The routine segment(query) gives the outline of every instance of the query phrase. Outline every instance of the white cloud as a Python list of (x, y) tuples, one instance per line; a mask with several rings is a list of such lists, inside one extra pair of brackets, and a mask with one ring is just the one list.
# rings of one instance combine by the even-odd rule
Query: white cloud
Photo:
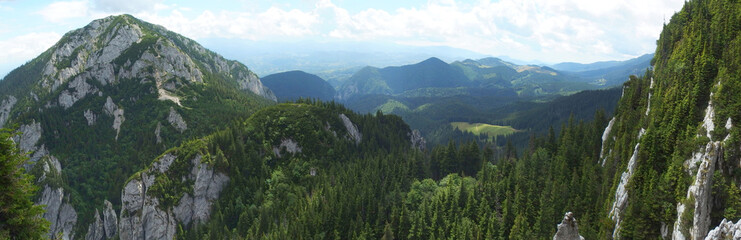
[(262, 10), (255, 8), (227, 10), (208, 9), (204, 10), (180, 3), (168, 5), (161, 0), (84, 0), (52, 3), (39, 12), (46, 20), (56, 22), (78, 17), (97, 18), (116, 13), (126, 12), (192, 38), (236, 38), (267, 41), (308, 38), (326, 38), (365, 41), (388, 41), (417, 45), (443, 45), (466, 49), (497, 56), (504, 55), (522, 59), (536, 59), (549, 62), (568, 61), (587, 62), (614, 59), (623, 59), (654, 51), (664, 18), (669, 19), (673, 13), (681, 8), (685, 0), (631, 0), (617, 1), (571, 0), (430, 0), (425, 5), (391, 9), (377, 9), (371, 8), (352, 12), (342, 6), (347, 1), (317, 0), (314, 6), (296, 9), (287, 4), (276, 4)]
[(60, 22), (69, 19), (83, 17), (88, 16), (88, 1), (64, 1), (62, 2), (55, 2), (48, 5), (41, 10), (36, 13), (39, 14), (47, 21), (59, 23)]
[(0, 41), (0, 49), (4, 49), (0, 53), (0, 64), (17, 63), (31, 59), (39, 55), (44, 51), (53, 45), (61, 38), (60, 34), (52, 32), (46, 32), (42, 33), (32, 33), (23, 35)]
[(461, 1), (431, 1), (420, 8), (400, 8), (393, 12), (374, 9), (368, 9), (352, 14), (334, 4), (328, 0), (324, 0), (317, 4), (317, 9), (330, 9), (334, 14), (336, 27), (328, 33), (331, 37), (370, 41), (390, 38), (400, 42), (428, 45), (447, 45), (495, 55), (509, 55), (514, 57), (554, 61), (593, 61), (631, 57), (653, 51), (662, 26), (662, 17), (680, 9), (683, 0), (646, 1), (642, 0), (612, 1), (608, 2), (588, 0), (503, 0), (497, 1), (483, 0), (468, 4)]
[(239, 38), (255, 40), (260, 40), (273, 39), (277, 37), (298, 37), (316, 34), (315, 28), (318, 23), (318, 15), (312, 12), (301, 11), (296, 9), (286, 10), (273, 7), (263, 12), (256, 13), (246, 12), (224, 11), (216, 13), (206, 10), (196, 17), (191, 19), (187, 17), (179, 10), (172, 10), (168, 16), (163, 16), (155, 14), (145, 14), (139, 15), (143, 20), (162, 25), (170, 30), (174, 31), (193, 38), (219, 37), (222, 38)]
[(107, 12), (113, 12), (136, 13), (145, 11), (149, 11), (157, 9), (161, 9), (164, 5), (161, 4), (162, 0), (124, 0), (126, 1), (118, 0), (94, 0), (93, 5), (96, 10)]

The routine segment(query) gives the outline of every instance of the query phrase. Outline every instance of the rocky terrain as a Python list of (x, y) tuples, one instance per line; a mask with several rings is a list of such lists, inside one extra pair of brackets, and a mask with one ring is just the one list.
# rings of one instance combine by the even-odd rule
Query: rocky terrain
[[(65, 34), (61, 40), (38, 57), (10, 73), (0, 83), (0, 127), (18, 123), (20, 134), (14, 138), (21, 149), (32, 157), (26, 169), (34, 169), (41, 187), (37, 203), (46, 205), (44, 217), (51, 222), (49, 236), (61, 236), (65, 238), (108, 239), (114, 236), (134, 236), (139, 233), (156, 234), (149, 231), (138, 231), (149, 226), (134, 224), (139, 220), (151, 225), (150, 217), (159, 216), (174, 222), (176, 218), (183, 222), (202, 221), (208, 218), (209, 201), (218, 196), (218, 191), (228, 179), (223, 175), (215, 174), (205, 165), (195, 162), (192, 179), (196, 190), (192, 196), (183, 196), (182, 207), (175, 211), (163, 212), (157, 209), (157, 199), (148, 198), (144, 187), (138, 195), (126, 190), (135, 182), (146, 188), (147, 178), (136, 179), (123, 185), (127, 171), (138, 171), (137, 166), (145, 165), (169, 146), (174, 146), (186, 138), (205, 135), (219, 125), (214, 123), (232, 118), (248, 116), (252, 111), (276, 101), (275, 95), (263, 85), (258, 77), (241, 63), (225, 59), (191, 40), (158, 26), (141, 21), (129, 15), (119, 15), (96, 20), (84, 27)], [(102, 176), (108, 169), (82, 170), (104, 162), (113, 169), (128, 165), (119, 177)], [(133, 206), (125, 204), (138, 196), (144, 205)], [(135, 219), (130, 216), (132, 212), (152, 213)], [(220, 100), (212, 97), (218, 90), (226, 103), (215, 103)], [(122, 157), (128, 152), (139, 152), (134, 159)], [(74, 183), (65, 181), (73, 171), (76, 175)], [(204, 116), (224, 116), (226, 119), (202, 119)], [(111, 193), (124, 192), (121, 200)], [(121, 203), (126, 211), (116, 214)], [(144, 146), (136, 145), (143, 142), (153, 142)], [(84, 189), (98, 189), (94, 193)], [(90, 160), (83, 156), (96, 156)], [(162, 234), (173, 234), (163, 230)]]

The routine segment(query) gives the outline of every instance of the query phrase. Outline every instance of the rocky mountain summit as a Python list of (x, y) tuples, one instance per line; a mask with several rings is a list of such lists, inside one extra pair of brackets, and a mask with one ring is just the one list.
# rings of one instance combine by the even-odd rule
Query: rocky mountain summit
[(185, 139), (202, 136), (217, 130), (222, 123), (246, 117), (261, 107), (273, 104), (277, 97), (242, 63), (226, 59), (206, 49), (194, 41), (159, 26), (144, 22), (129, 15), (119, 15), (96, 20), (84, 27), (67, 33), (53, 46), (36, 58), (11, 72), (0, 83), (0, 127), (16, 125), (20, 133), (15, 139), (21, 149), (32, 157), (27, 168), (36, 175), (41, 188), (37, 203), (46, 205), (45, 218), (51, 222), (49, 236), (61, 236), (65, 238), (108, 239), (118, 234), (116, 211), (121, 205), (120, 193), (128, 177), (146, 166), (165, 149), (178, 145)]

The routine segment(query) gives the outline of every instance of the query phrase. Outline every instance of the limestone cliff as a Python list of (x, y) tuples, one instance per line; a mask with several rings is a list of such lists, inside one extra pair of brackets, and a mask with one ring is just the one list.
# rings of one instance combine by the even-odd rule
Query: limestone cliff
[(633, 76), (623, 85), (623, 93), (614, 116), (602, 134), (602, 149), (599, 160), (605, 171), (613, 174), (608, 181), (612, 183), (611, 194), (608, 201), (611, 206), (606, 213), (610, 227), (602, 227), (602, 232), (612, 232), (611, 237), (617, 239), (645, 238), (682, 239), (702, 239), (735, 238), (734, 221), (738, 220), (739, 178), (737, 173), (740, 167), (741, 131), (736, 125), (741, 119), (738, 94), (740, 70), (738, 44), (726, 44), (726, 42), (739, 42), (738, 24), (738, 18), (734, 15), (741, 7), (740, 3), (717, 1), (686, 1), (683, 9), (672, 17), (670, 22), (664, 26), (652, 65), (641, 78)]
[[(130, 168), (150, 161), (167, 148), (181, 144), (184, 140), (200, 137), (217, 130), (224, 122), (246, 118), (260, 107), (273, 104), (276, 98), (254, 73), (241, 63), (223, 58), (192, 40), (159, 26), (142, 21), (129, 15), (118, 15), (95, 20), (83, 27), (69, 32), (42, 54), (11, 72), (0, 81), (0, 126), (19, 126), (19, 135), (13, 139), (31, 158), (25, 169), (59, 169), (57, 181), (46, 171), (34, 171), (41, 187), (37, 204), (47, 204), (47, 213), (44, 217), (52, 222), (50, 234), (73, 237), (73, 231), (78, 232), (77, 238), (87, 237), (94, 239), (117, 231), (104, 229), (115, 224), (105, 219), (113, 216), (103, 200), (108, 199), (115, 203), (105, 192), (119, 192), (123, 186), (116, 186), (139, 169)], [(57, 164), (35, 165), (34, 163), (52, 158)], [(62, 181), (70, 173), (75, 174), (74, 183)], [(123, 171), (112, 176), (113, 169)]]
[[(208, 164), (203, 161), (202, 155), (196, 155), (186, 163), (190, 168), (189, 174), (185, 176), (173, 176), (170, 170), (171, 165), (177, 161), (185, 161), (172, 153), (167, 153), (154, 162), (151, 167), (139, 173), (125, 185), (121, 195), (122, 205), (118, 229), (120, 239), (172, 239), (175, 233), (175, 228), (179, 222), (186, 226), (192, 222), (203, 222), (209, 219), (211, 205), (218, 197), (224, 186), (228, 183), (229, 179), (226, 175), (215, 170)], [(162, 197), (157, 190), (152, 190), (161, 187), (156, 185), (157, 178), (169, 178), (176, 181), (193, 182), (192, 188), (192, 195), (188, 193), (169, 192), (166, 194), (173, 194), (181, 196), (174, 206), (163, 206)], [(173, 191), (173, 189), (166, 189), (166, 191)]]
[(576, 220), (574, 217), (572, 212), (567, 212), (564, 217), (561, 223), (557, 225), (557, 231), (552, 240), (584, 240), (584, 238), (579, 234), (578, 229), (578, 225)]

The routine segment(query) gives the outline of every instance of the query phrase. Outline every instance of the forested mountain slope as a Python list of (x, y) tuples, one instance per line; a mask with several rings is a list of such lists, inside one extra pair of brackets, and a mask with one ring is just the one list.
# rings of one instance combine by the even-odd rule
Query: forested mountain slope
[(335, 97), (336, 91), (328, 82), (318, 76), (301, 71), (290, 71), (264, 76), (261, 80), (264, 85), (270, 88), (281, 102), (295, 100), (302, 98), (306, 98), (319, 99), (323, 101), (331, 101)]
[[(615, 118), (605, 132), (602, 161), (605, 168), (615, 172), (610, 200), (606, 204), (610, 224), (603, 226), (601, 237), (629, 238), (645, 238), (702, 239), (723, 220), (736, 221), (741, 217), (739, 186), (739, 161), (740, 129), (737, 125), (741, 119), (741, 94), (741, 40), (740, 36), (741, 3), (735, 1), (696, 0), (687, 2), (681, 11), (674, 15), (662, 31), (653, 62), (655, 71), (641, 78), (633, 78), (624, 85), (623, 96), (619, 104)], [(722, 235), (711, 235), (709, 239), (717, 239)], [(717, 231), (712, 234), (729, 234)]]
[[(61, 40), (38, 57), (9, 73), (0, 83), (0, 126), (16, 127), (22, 133), (15, 139), (22, 151), (30, 153), (31, 161), (27, 167), (37, 176), (40, 187), (36, 202), (47, 206), (44, 217), (51, 222), (50, 235), (66, 238), (83, 238), (88, 230), (88, 224), (93, 223), (99, 212), (107, 219), (120, 204), (120, 191), (129, 176), (143, 167), (163, 151), (179, 144), (184, 140), (205, 135), (222, 128), (222, 123), (245, 118), (259, 108), (273, 104), (276, 98), (248, 68), (238, 62), (227, 60), (185, 37), (127, 15), (122, 15), (96, 20), (84, 27), (65, 34)], [(115, 228), (105, 233), (115, 234)]]

